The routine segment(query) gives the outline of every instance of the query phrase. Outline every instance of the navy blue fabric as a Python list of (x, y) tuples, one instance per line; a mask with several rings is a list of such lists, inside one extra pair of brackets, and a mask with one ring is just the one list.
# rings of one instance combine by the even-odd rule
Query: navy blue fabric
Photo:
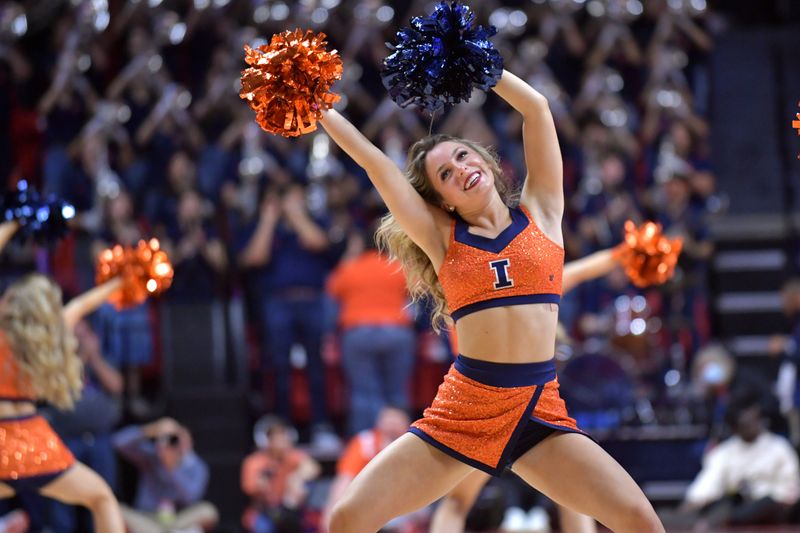
[(518, 207), (509, 210), (513, 222), (506, 228), (495, 238), (489, 238), (470, 233), (468, 224), (456, 215), (455, 240), (459, 242), (488, 252), (497, 253), (501, 252), (507, 245), (529, 225), (529, 220), (523, 211)]
[(328, 423), (327, 408), (325, 398), (325, 367), (321, 354), (324, 302), (322, 296), (311, 296), (307, 298), (290, 298), (277, 295), (264, 299), (262, 315), (262, 326), (265, 333), (268, 360), (263, 365), (274, 372), (275, 380), (275, 412), (285, 419), (292, 419), (290, 395), (292, 368), (290, 358), (292, 345), (299, 342), (306, 351), (306, 370), (309, 380), (309, 388), (311, 399), (312, 423), (317, 424)]
[(32, 491), (37, 491), (57, 478), (66, 471), (67, 469), (57, 472), (34, 476), (25, 477), (21, 477), (17, 479), (4, 479), (0, 480), (5, 484), (11, 487), (15, 492)]
[(560, 429), (551, 426), (543, 424), (536, 420), (530, 419), (521, 427), (521, 431), (513, 448), (509, 449), (508, 460), (509, 465), (513, 465), (518, 459), (550, 435)]
[(488, 300), (478, 302), (464, 306), (451, 313), (452, 320), (457, 320), (469, 314), (485, 309), (497, 307), (541, 303), (548, 303), (559, 304), (561, 297), (557, 294), (544, 293), (542, 294), (520, 295), (495, 298)]
[(387, 404), (405, 409), (410, 408), (409, 391), (409, 383), (413, 372), (415, 360), (415, 333), (410, 327), (390, 325), (376, 325), (350, 328), (343, 331), (341, 339), (342, 366), (350, 386), (350, 414), (348, 420), (348, 434), (354, 435), (363, 430), (372, 428), (380, 410)]
[[(275, 231), (271, 259), (267, 269), (266, 285), (269, 291), (279, 293), (282, 289), (302, 287), (316, 289), (322, 291), (326, 278), (338, 259), (338, 249), (334, 246), (325, 252), (315, 253), (304, 248), (300, 242), (297, 234), (290, 229), (283, 223), (279, 223)], [(315, 222), (326, 232), (330, 226), (328, 219), (315, 218)]]
[(530, 363), (498, 363), (470, 358), (459, 354), (454, 363), (456, 370), (466, 377), (486, 385), (498, 387), (517, 387), (535, 385), (542, 385), (555, 379), (556, 375), (555, 361), (553, 357), (546, 361)]
[[(0, 422), (15, 422), (30, 419), (39, 416), (36, 412), (31, 414), (8, 417), (0, 417)], [(8, 400), (3, 399), (4, 402)]]

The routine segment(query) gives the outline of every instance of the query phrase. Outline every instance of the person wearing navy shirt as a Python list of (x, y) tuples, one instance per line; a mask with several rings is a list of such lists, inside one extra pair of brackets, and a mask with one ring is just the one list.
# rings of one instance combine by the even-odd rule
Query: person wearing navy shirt
[(781, 409), (787, 420), (790, 440), (795, 449), (800, 449), (800, 370), (800, 315), (800, 277), (793, 277), (784, 283), (781, 290), (782, 303), (784, 313), (791, 327), (791, 333), (787, 335), (775, 335), (770, 338), (767, 350), (770, 355), (777, 358), (781, 364), (776, 385), (777, 392), (781, 401)]
[(270, 358), (270, 366), (275, 378), (275, 412), (286, 419), (292, 419), (290, 400), (291, 350), (294, 343), (301, 344), (305, 351), (311, 401), (312, 437), (320, 446), (331, 433), (325, 402), (325, 370), (321, 355), (321, 348), (325, 310), (324, 284), (327, 276), (342, 252), (343, 240), (332, 239), (332, 225), (324, 214), (311, 213), (306, 204), (306, 191), (302, 185), (294, 184), (274, 190), (267, 190), (262, 201), (258, 222), (239, 254), (239, 265), (245, 268), (265, 267), (260, 282), (263, 299), (260, 318), (265, 352)]
[(684, 331), (691, 344), (685, 347), (687, 353), (693, 354), (707, 341), (705, 328), (707, 303), (706, 284), (708, 261), (713, 252), (706, 212), (703, 206), (694, 202), (689, 176), (676, 170), (660, 184), (661, 188), (653, 218), (663, 226), (665, 235), (672, 237), (679, 236), (683, 239), (683, 247), (678, 262), (679, 274), (675, 276), (675, 281), (664, 290), (664, 307), (670, 314), (669, 320), (675, 327), (674, 334), (680, 338)]

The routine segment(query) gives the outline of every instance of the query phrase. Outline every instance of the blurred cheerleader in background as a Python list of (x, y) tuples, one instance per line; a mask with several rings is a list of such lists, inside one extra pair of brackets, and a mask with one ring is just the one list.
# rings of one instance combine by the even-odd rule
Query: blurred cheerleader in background
[[(45, 401), (60, 409), (71, 409), (81, 393), (83, 382), (82, 362), (76, 352), (77, 343), (73, 330), (79, 321), (108, 299), (124, 306), (127, 293), (142, 294), (141, 290), (133, 290), (132, 278), (150, 278), (151, 270), (147, 263), (156, 263), (164, 278), (153, 281), (143, 294), (151, 294), (167, 288), (171, 279), (171, 267), (162, 252), (153, 252), (154, 244), (140, 243), (140, 253), (108, 250), (101, 255), (97, 286), (63, 305), (61, 288), (47, 277), (37, 273), (26, 275), (11, 285), (0, 298), (0, 498), (9, 498), (19, 492), (34, 491), (67, 504), (85, 506), (91, 511), (96, 530), (101, 533), (121, 533), (125, 531), (117, 500), (107, 483), (91, 469), (77, 461), (46, 421), (36, 413), (36, 401)], [(0, 223), (0, 251), (21, 227), (17, 220)], [(146, 246), (151, 252), (142, 254)]]
[[(118, 278), (94, 289), (63, 307), (61, 290), (51, 279), (39, 274), (29, 274), (11, 285), (0, 300), (0, 498), (9, 498), (22, 491), (36, 491), (45, 496), (70, 504), (86, 506), (91, 512), (98, 532), (124, 532), (124, 527), (116, 498), (106, 482), (92, 470), (77, 461), (45, 420), (36, 413), (35, 401), (46, 401), (61, 409), (70, 409), (82, 390), (82, 363), (76, 353), (77, 342), (72, 331), (78, 320), (120, 286)], [(17, 222), (5, 222), (0, 227), (0, 245), (5, 245), (16, 230)]]

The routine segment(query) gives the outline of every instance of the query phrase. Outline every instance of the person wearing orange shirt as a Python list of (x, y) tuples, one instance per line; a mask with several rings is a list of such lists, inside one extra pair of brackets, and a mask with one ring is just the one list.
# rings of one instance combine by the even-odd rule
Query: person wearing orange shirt
[[(379, 452), (406, 432), (411, 422), (408, 413), (404, 410), (395, 406), (387, 405), (380, 410), (373, 428), (363, 430), (351, 438), (336, 464), (336, 476), (333, 480), (323, 514), (322, 524), (327, 524), (330, 513), (334, 505), (341, 497), (346, 489), (356, 476)], [(323, 527), (322, 532), (327, 530)]]
[(343, 261), (329, 277), (327, 288), (329, 294), (340, 304), (339, 325), (342, 331), (341, 340), (342, 362), (350, 388), (350, 405), (348, 427), (350, 436), (372, 427), (383, 405), (393, 405), (406, 409), (409, 405), (408, 388), (414, 364), (415, 334), (411, 324), (412, 320), (407, 308), (408, 298), (405, 279), (398, 262), (389, 260), (375, 248), (374, 240), (370, 234), (369, 238), (363, 238), (365, 249), (354, 258)]
[(246, 457), (241, 467), (241, 488), (250, 498), (251, 502), (242, 519), (245, 529), (254, 533), (275, 533), (283, 531), (299, 531), (302, 523), (302, 509), (307, 496), (306, 483), (320, 475), (320, 466), (316, 461), (294, 446), (293, 429), (277, 417), (270, 416), (264, 425), (266, 437), (263, 448)]

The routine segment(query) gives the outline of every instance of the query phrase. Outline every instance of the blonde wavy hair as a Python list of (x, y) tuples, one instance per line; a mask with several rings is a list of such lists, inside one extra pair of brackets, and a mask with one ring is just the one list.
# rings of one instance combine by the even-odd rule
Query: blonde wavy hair
[(28, 384), (37, 398), (45, 400), (62, 409), (72, 408), (82, 389), (82, 363), (76, 352), (77, 342), (73, 333), (67, 328), (63, 318), (62, 291), (51, 279), (39, 274), (30, 274), (16, 282), (7, 289), (0, 307), (0, 326), (7, 336), (24, 383)]
[[(413, 302), (418, 302), (429, 296), (433, 305), (431, 321), (433, 329), (438, 333), (451, 322), (443, 290), (433, 265), (422, 249), (413, 242), (401, 227), (393, 215), (389, 212), (382, 219), (375, 236), (380, 251), (388, 251), (390, 257), (399, 261), (403, 267), (409, 292)], [(423, 199), (430, 204), (441, 207), (443, 200), (433, 187), (425, 169), (425, 161), (428, 154), (434, 147), (443, 142), (450, 141), (465, 145), (477, 153), (484, 159), (495, 178), (495, 187), (506, 205), (513, 207), (518, 203), (519, 193), (513, 190), (501, 169), (498, 158), (495, 152), (481, 145), (469, 140), (445, 134), (435, 134), (417, 141), (410, 147), (407, 158), (405, 174), (410, 183)]]

